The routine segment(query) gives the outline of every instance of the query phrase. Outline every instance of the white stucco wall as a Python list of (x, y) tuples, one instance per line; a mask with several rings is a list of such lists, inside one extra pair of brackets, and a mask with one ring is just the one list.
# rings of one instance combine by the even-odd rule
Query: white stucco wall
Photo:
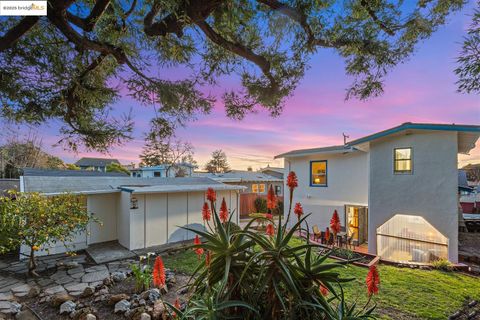
[[(449, 259), (453, 262), (458, 262), (458, 231), (457, 198), (458, 179), (457, 166), (457, 132), (437, 132), (431, 133), (418, 133), (387, 138), (370, 143), (370, 175), (369, 198), (369, 250), (372, 254), (377, 252), (376, 239), (376, 229), (396, 214), (418, 215), (423, 217), (439, 231), (449, 239)], [(393, 174), (393, 149), (402, 147), (413, 147), (413, 174)]]
[[(357, 152), (342, 154), (320, 154), (312, 156), (289, 158), (285, 159), (285, 184), (289, 172), (294, 171), (298, 178), (298, 187), (294, 192), (293, 204), (299, 202), (302, 204), (305, 213), (312, 213), (308, 220), (310, 228), (316, 224), (322, 230), (329, 226), (331, 217), (334, 211), (337, 210), (341, 220), (342, 225), (344, 225), (345, 215), (345, 205), (353, 205), (366, 206), (368, 202), (368, 167), (367, 162), (368, 156), (365, 152)], [(315, 160), (327, 160), (327, 187), (310, 187), (310, 162)], [(288, 214), (289, 202), (289, 188), (285, 185), (285, 191), (284, 195), (285, 203), (285, 215)], [(296, 217), (290, 220), (296, 223)], [(293, 211), (292, 207), (292, 216), (294, 216)]]
[(120, 200), (120, 197), (118, 193), (112, 193), (110, 194), (105, 194), (91, 195), (87, 197), (87, 203), (88, 211), (102, 223), (91, 222), (89, 226), (89, 232), (88, 243), (91, 244), (115, 240), (117, 239), (117, 207)]
[(117, 208), (118, 213), (117, 218), (117, 234), (119, 243), (126, 248), (130, 247), (130, 192), (121, 191), (120, 194), (120, 199), (119, 204)]

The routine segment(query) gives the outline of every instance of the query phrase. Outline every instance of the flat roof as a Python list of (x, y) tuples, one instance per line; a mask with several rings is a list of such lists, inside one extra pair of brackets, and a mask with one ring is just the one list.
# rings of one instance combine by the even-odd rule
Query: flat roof
[(283, 179), (278, 178), (267, 174), (262, 172), (252, 171), (233, 170), (228, 172), (222, 173), (194, 173), (194, 176), (210, 178), (219, 182), (228, 182), (232, 183), (239, 182), (237, 183), (244, 182), (283, 182)]
[(343, 145), (332, 146), (317, 148), (293, 150), (276, 156), (273, 158), (295, 157), (321, 153), (344, 153), (358, 151), (355, 146), (407, 130), (443, 131), (455, 131), (463, 134), (459, 138), (459, 153), (465, 153), (474, 148), (474, 143), (480, 135), (480, 125), (450, 124), (441, 124), (419, 123), (406, 122), (398, 126), (372, 134), (349, 142)]
[(214, 184), (208, 183), (210, 184), (186, 185), (159, 185), (142, 187), (122, 186), (120, 188), (121, 191), (125, 191), (138, 194), (155, 193), (164, 193), (187, 192), (195, 192), (206, 191), (209, 187), (217, 191), (224, 190), (242, 190), (247, 188), (243, 186), (230, 185), (219, 183)]

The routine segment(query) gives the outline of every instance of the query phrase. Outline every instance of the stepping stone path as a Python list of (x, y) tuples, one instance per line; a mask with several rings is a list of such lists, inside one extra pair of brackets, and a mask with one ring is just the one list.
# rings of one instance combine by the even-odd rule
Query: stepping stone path
[[(22, 307), (21, 302), (24, 298), (38, 296), (40, 302), (45, 302), (50, 301), (54, 295), (65, 293), (73, 297), (87, 296), (93, 294), (98, 286), (102, 286), (104, 281), (112, 281), (113, 277), (117, 281), (121, 281), (125, 279), (127, 274), (131, 272), (130, 265), (136, 261), (132, 259), (107, 263), (108, 264), (94, 265), (88, 264), (85, 254), (72, 257), (64, 255), (50, 255), (52, 256), (38, 257), (38, 272), (49, 271), (50, 276), (45, 276), (37, 278), (26, 278), (27, 270), (27, 260), (10, 262), (0, 261), (0, 319), (8, 315), (12, 316), (20, 312)], [(72, 304), (66, 304), (64, 310), (68, 306), (72, 307)]]

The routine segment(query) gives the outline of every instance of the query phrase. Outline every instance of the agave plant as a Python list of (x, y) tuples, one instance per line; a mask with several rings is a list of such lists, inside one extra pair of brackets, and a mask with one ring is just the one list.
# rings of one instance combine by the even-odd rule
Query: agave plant
[[(373, 314), (374, 307), (358, 308), (355, 303), (348, 304), (344, 299), (342, 283), (353, 279), (341, 278), (337, 270), (348, 262), (328, 262), (329, 253), (319, 254), (320, 245), (309, 242), (308, 225), (306, 221), (309, 215), (298, 216), (298, 221), (289, 229), (291, 205), (286, 219), (282, 224), (282, 214), (276, 222), (271, 215), (254, 217), (245, 227), (240, 228), (231, 221), (233, 213), (227, 222), (219, 217), (214, 201), (210, 201), (211, 217), (212, 223), (207, 222), (205, 231), (186, 228), (203, 238), (203, 242), (198, 242), (191, 247), (203, 258), (192, 277), (192, 288), (194, 292), (184, 312), (174, 309), (177, 318), (190, 319), (220, 319), (224, 318), (259, 319), (361, 319), (374, 318)], [(263, 219), (267, 225), (266, 232), (259, 232), (252, 227), (253, 223)], [(300, 232), (307, 232), (307, 240), (298, 244), (290, 241)], [(208, 190), (208, 199), (216, 199), (212, 190)], [(290, 187), (290, 199), (293, 198), (294, 187)]]

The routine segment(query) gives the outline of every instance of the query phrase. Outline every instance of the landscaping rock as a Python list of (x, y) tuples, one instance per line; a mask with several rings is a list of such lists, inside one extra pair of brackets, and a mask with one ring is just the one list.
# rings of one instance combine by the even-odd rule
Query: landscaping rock
[(151, 316), (147, 313), (142, 313), (140, 317), (140, 320), (151, 320)]
[(461, 316), (461, 312), (459, 311), (455, 312), (454, 314), (450, 315), (448, 319), (450, 320), (454, 320), (460, 317)]
[(155, 288), (154, 288), (146, 291), (141, 294), (141, 298), (147, 300), (147, 299), (153, 302), (157, 301), (160, 298), (161, 294), (159, 289)]
[(122, 300), (118, 302), (115, 305), (114, 309), (114, 313), (124, 313), (130, 309), (130, 302), (127, 300)]
[(40, 288), (36, 286), (33, 286), (29, 291), (27, 296), (30, 298), (32, 298), (37, 297), (40, 293)]
[(106, 278), (105, 278), (102, 283), (103, 285), (108, 286), (112, 286), (113, 284), (114, 283), (112, 278), (110, 277)]
[(472, 312), (468, 314), (467, 318), (470, 320), (472, 319), (476, 319), (477, 312), (476, 311), (472, 311)]
[(118, 272), (113, 272), (111, 278), (112, 276), (112, 278), (115, 282), (119, 282), (124, 281), (127, 277), (125, 273), (124, 272), (120, 272), (116, 271)]
[(123, 294), (118, 294), (110, 296), (108, 303), (108, 304), (113, 305), (122, 300), (129, 300), (130, 298), (127, 294), (121, 293)]
[(162, 301), (156, 301), (153, 308), (153, 318), (156, 319), (161, 319), (161, 318), (165, 311), (165, 307)]
[[(104, 281), (104, 279), (109, 277), (109, 273), (105, 266), (105, 270), (96, 271), (92, 271), (85, 274), (82, 278), (82, 282), (87, 283), (95, 282), (99, 282)], [(87, 271), (88, 269), (84, 270)]]
[(88, 297), (94, 294), (95, 293), (95, 289), (89, 286), (85, 288), (82, 294), (82, 296), (83, 298)]
[(97, 318), (95, 315), (91, 314), (87, 314), (85, 318), (85, 320), (96, 320)]
[(28, 308), (17, 313), (15, 317), (16, 320), (38, 320), (38, 319)]
[(468, 307), (471, 308), (475, 307), (477, 305), (477, 301), (475, 300), (471, 301), (469, 304), (468, 302)]
[(61, 303), (60, 309), (60, 313), (61, 315), (65, 314), (69, 314), (75, 311), (76, 305), (73, 301), (67, 301), (62, 304)]
[(11, 315), (13, 315), (17, 313), (21, 310), (22, 305), (14, 301), (0, 301), (0, 314)]
[(66, 293), (57, 293), (51, 300), (51, 304), (53, 307), (57, 307), (64, 303), (64, 302), (73, 300), (73, 297)]

